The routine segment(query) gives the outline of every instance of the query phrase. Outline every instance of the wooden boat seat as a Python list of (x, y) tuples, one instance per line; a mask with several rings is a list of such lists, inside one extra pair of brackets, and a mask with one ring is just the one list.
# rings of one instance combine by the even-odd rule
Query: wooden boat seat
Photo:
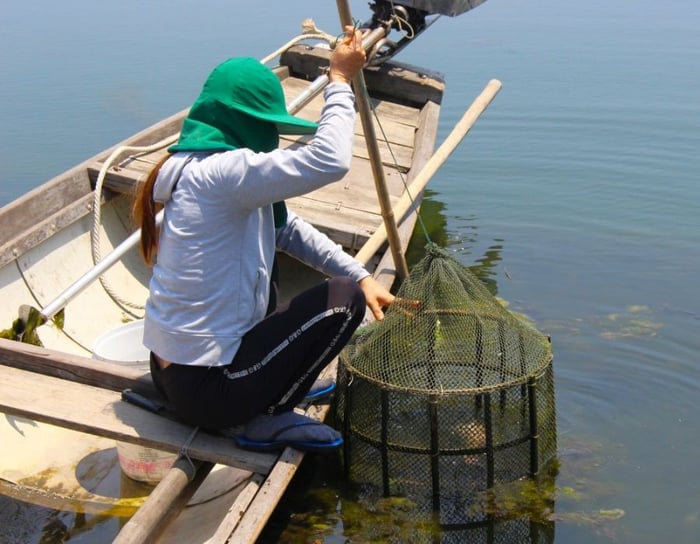
[[(267, 475), (279, 456), (272, 453), (251, 452), (237, 448), (232, 437), (216, 435), (200, 430), (193, 435), (193, 427), (130, 404), (121, 399), (121, 392), (90, 384), (76, 382), (75, 370), (67, 379), (12, 366), (27, 366), (28, 361), (38, 368), (43, 358), (45, 367), (42, 371), (57, 374), (65, 355), (50, 361), (52, 351), (4, 340), (0, 340), (0, 411), (9, 414), (121, 441), (175, 453), (185, 453), (192, 459), (223, 464)], [(118, 381), (105, 380), (108, 386), (141, 385), (138, 381), (125, 379)], [(87, 369), (96, 364), (93, 360), (77, 357), (70, 357)], [(23, 355), (17, 358), (17, 347), (22, 346)], [(13, 353), (15, 359), (10, 361), (8, 355)], [(101, 369), (107, 365), (103, 362), (99, 362)], [(94, 381), (100, 378), (95, 372)]]

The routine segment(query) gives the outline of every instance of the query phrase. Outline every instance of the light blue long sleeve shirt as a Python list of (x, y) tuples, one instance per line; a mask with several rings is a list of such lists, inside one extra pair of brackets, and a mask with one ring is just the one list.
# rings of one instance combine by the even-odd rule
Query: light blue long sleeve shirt
[(146, 307), (144, 345), (162, 358), (175, 363), (208, 366), (229, 365), (237, 351), (243, 335), (264, 318), (268, 306), (270, 277), (276, 249), (286, 252), (329, 276), (348, 276), (358, 281), (369, 275), (363, 265), (343, 251), (341, 247), (289, 210), (287, 224), (275, 230), (272, 203), (303, 194), (340, 179), (348, 172), (351, 160), (355, 117), (354, 96), (348, 84), (332, 83), (324, 90), (325, 104), (316, 134), (310, 144), (294, 149), (278, 149), (268, 153), (258, 153), (245, 149), (209, 154), (176, 153), (163, 165), (154, 188), (154, 198), (165, 203), (165, 217), (161, 230), (157, 259), (149, 287), (150, 292)]

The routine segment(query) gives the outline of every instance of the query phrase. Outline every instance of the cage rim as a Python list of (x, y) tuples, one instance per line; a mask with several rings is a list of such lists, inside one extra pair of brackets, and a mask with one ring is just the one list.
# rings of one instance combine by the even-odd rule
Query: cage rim
[(351, 375), (350, 382), (357, 376), (377, 386), (381, 389), (411, 393), (430, 394), (438, 394), (446, 396), (455, 395), (470, 395), (475, 396), (481, 394), (489, 393), (527, 384), (532, 379), (536, 380), (542, 377), (549, 367), (553, 365), (554, 356), (551, 352), (545, 363), (533, 369), (533, 372), (517, 377), (509, 381), (503, 381), (497, 384), (486, 385), (478, 387), (458, 388), (448, 390), (411, 387), (398, 385), (382, 381), (379, 379), (368, 375), (358, 369), (350, 363), (350, 358), (344, 350), (339, 357), (342, 367)]

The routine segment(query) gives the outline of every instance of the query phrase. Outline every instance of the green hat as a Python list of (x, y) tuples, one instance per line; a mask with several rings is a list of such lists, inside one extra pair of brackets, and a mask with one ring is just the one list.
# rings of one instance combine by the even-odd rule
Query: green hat
[(204, 85), (203, 89), (184, 120), (178, 144), (169, 147), (169, 152), (184, 151), (218, 151), (245, 147), (257, 151), (269, 151), (277, 147), (279, 134), (313, 134), (317, 128), (316, 123), (291, 115), (287, 111), (282, 87), (278, 78), (271, 70), (255, 59), (248, 57), (239, 57), (226, 60), (213, 70)]

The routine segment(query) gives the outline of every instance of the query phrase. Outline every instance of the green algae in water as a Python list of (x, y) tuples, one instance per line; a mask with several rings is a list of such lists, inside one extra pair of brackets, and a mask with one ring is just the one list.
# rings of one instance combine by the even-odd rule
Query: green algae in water
[(491, 488), (479, 493), (470, 509), (470, 517), (481, 519), (488, 517), (493, 517), (503, 520), (525, 518), (537, 523), (551, 522), (558, 490), (556, 486), (555, 479), (559, 471), (560, 463), (556, 460), (549, 463), (541, 476), (534, 478), (525, 478), (512, 482), (500, 483)]
[[(441, 525), (413, 501), (405, 497), (380, 497), (375, 489), (351, 484), (344, 479), (337, 459), (330, 457), (304, 463), (280, 509), (273, 516), (277, 531), (274, 535), (267, 527), (259, 543), (287, 544), (308, 543), (316, 544), (365, 543), (418, 543), (483, 541), (484, 523), (457, 529)], [(538, 478), (517, 480), (482, 492), (473, 508), (478, 515), (490, 514), (489, 529), (499, 536), (497, 541), (553, 542), (555, 526), (563, 524), (581, 527), (598, 537), (612, 541), (616, 539), (626, 512), (612, 501), (619, 495), (619, 484), (613, 481), (602, 481), (594, 476), (606, 462), (605, 453), (612, 447), (595, 437), (573, 437), (564, 435), (558, 449), (558, 456), (545, 467)], [(533, 530), (540, 536), (533, 540)]]
[(586, 316), (554, 321), (547, 321), (542, 325), (552, 333), (558, 333), (576, 336), (582, 334), (582, 330), (587, 327), (593, 329), (602, 338), (612, 341), (628, 339), (654, 339), (664, 327), (664, 323), (657, 320), (655, 312), (649, 306), (638, 304), (627, 306), (623, 311), (610, 313), (603, 316)]

